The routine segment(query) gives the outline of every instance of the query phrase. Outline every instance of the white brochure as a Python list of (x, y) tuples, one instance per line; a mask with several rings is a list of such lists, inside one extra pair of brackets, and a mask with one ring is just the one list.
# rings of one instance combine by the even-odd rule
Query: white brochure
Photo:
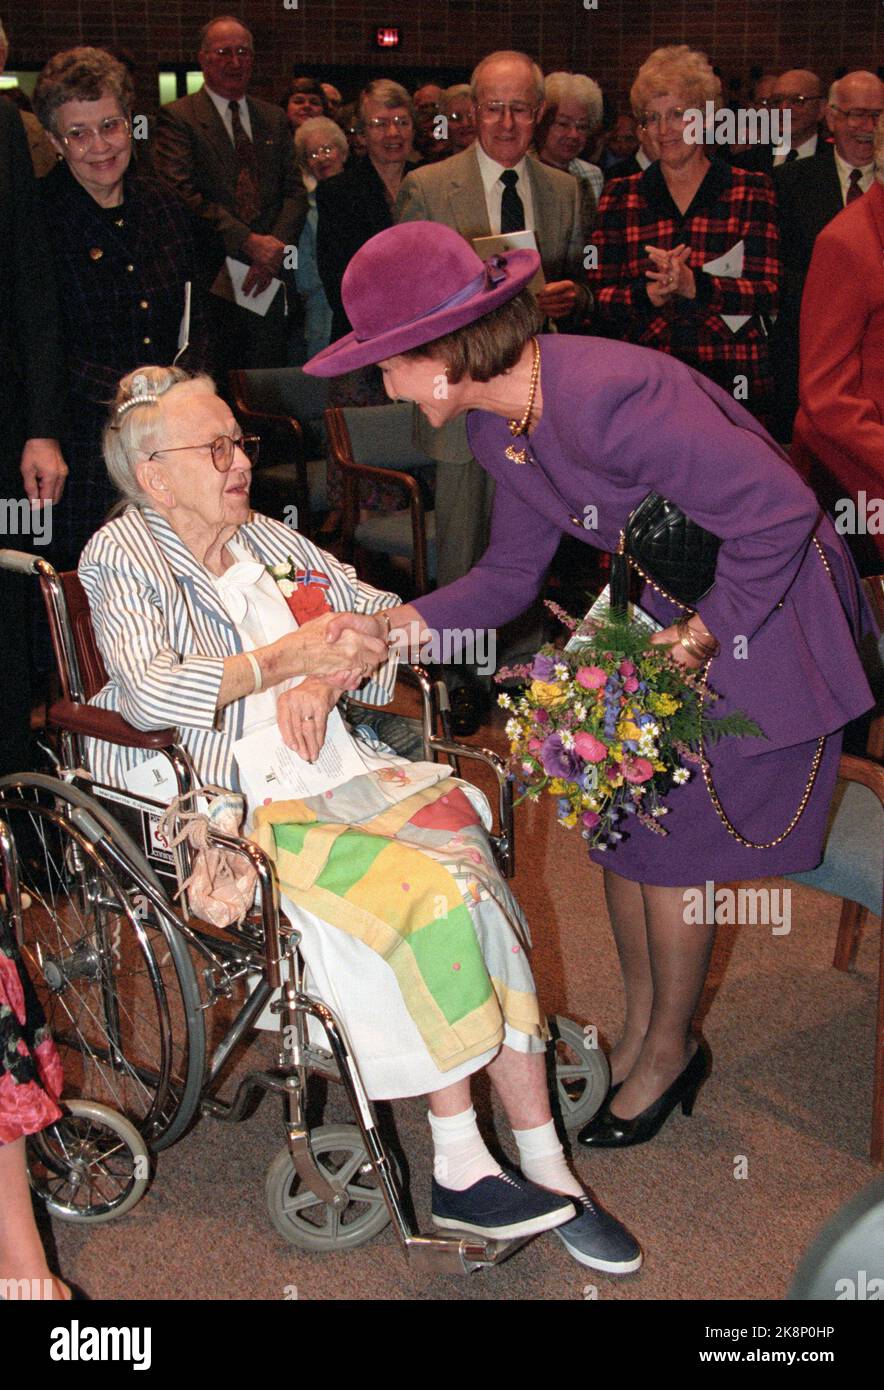
[(365, 766), (339, 712), (335, 708), (329, 715), (325, 741), (316, 762), (309, 764), (283, 742), (276, 721), (268, 722), (234, 744), (233, 750), (239, 770), (242, 787), (250, 806), (254, 808), (268, 801), (305, 798), (319, 795), (365, 773)]
[[(701, 268), (705, 273), (722, 278), (740, 278), (744, 272), (745, 240), (741, 240), (721, 256), (705, 263)], [(753, 315), (720, 315), (723, 321), (735, 334), (749, 322)]]

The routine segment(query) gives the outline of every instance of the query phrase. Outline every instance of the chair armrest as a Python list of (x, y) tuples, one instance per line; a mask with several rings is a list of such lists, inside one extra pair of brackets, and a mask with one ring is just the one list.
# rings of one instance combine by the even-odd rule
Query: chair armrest
[(172, 747), (176, 742), (176, 731), (171, 728), (149, 731), (138, 730), (121, 717), (118, 713), (87, 704), (78, 703), (62, 699), (51, 705), (47, 713), (47, 719), (50, 724), (67, 732), (111, 743), (115, 745), (150, 750), (160, 750)]
[(863, 784), (876, 795), (884, 807), (884, 766), (865, 758), (844, 754), (840, 759), (838, 776), (841, 780)]

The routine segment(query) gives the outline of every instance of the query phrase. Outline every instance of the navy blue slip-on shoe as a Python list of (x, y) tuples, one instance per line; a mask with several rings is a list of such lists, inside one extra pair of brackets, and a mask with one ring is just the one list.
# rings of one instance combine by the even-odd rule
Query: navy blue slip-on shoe
[(642, 1252), (637, 1242), (621, 1223), (587, 1194), (582, 1197), (573, 1199), (578, 1209), (577, 1217), (554, 1231), (573, 1257), (582, 1265), (611, 1274), (627, 1274), (637, 1271), (642, 1263)]
[(524, 1179), (502, 1172), (496, 1176), (484, 1178), (463, 1191), (455, 1191), (441, 1186), (434, 1178), (432, 1184), (432, 1218), (435, 1226), (500, 1239), (510, 1239), (535, 1234), (571, 1221), (574, 1216), (575, 1204), (571, 1199), (544, 1189)]

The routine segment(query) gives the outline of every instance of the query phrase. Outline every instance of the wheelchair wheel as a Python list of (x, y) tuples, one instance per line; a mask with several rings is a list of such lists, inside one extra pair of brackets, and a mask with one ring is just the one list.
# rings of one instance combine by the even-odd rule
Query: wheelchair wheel
[(36, 774), (0, 778), (0, 813), (15, 843), (21, 901), (20, 948), (62, 1058), (66, 1094), (107, 1106), (131, 1120), (153, 1150), (168, 1146), (182, 1133), (196, 1110), (205, 1066), (205, 1031), (193, 961), (171, 911), (160, 913), (143, 892), (146, 883), (165, 899), (163, 888), (138, 847), (98, 802), (66, 783)]
[(598, 1112), (610, 1084), (610, 1070), (607, 1058), (601, 1048), (589, 1046), (589, 1036), (579, 1024), (562, 1016), (556, 1016), (548, 1021), (553, 1037), (556, 1090), (563, 1120), (567, 1129), (575, 1129), (587, 1123)]
[[(346, 1207), (337, 1209), (318, 1198), (305, 1186), (295, 1169), (288, 1149), (283, 1149), (272, 1162), (267, 1174), (265, 1192), (269, 1215), (276, 1230), (290, 1243), (304, 1250), (318, 1252), (352, 1249), (369, 1241), (389, 1224), (390, 1215), (357, 1125), (340, 1124), (319, 1127), (311, 1132), (311, 1146), (317, 1163), (329, 1178), (345, 1188), (350, 1201)], [(395, 1178), (400, 1181), (398, 1166), (391, 1157)]]
[(28, 1139), (28, 1156), (31, 1187), (43, 1201), (51, 1214), (61, 1220), (78, 1223), (102, 1223), (123, 1215), (135, 1206), (147, 1188), (150, 1169), (148, 1149), (138, 1130), (123, 1116), (105, 1106), (89, 1101), (73, 1100), (65, 1103), (66, 1113), (60, 1120)]

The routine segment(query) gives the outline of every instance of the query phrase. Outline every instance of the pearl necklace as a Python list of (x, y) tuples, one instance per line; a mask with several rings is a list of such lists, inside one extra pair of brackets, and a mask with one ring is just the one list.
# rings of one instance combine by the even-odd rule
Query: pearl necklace
[[(539, 378), (541, 361), (539, 345), (536, 338), (532, 336), (533, 356), (533, 363), (527, 404), (521, 420), (508, 420), (508, 426), (511, 434), (514, 438), (525, 435), (529, 432)], [(517, 449), (515, 445), (511, 444), (505, 449), (505, 457), (519, 465), (523, 465), (530, 461), (527, 448)]]

